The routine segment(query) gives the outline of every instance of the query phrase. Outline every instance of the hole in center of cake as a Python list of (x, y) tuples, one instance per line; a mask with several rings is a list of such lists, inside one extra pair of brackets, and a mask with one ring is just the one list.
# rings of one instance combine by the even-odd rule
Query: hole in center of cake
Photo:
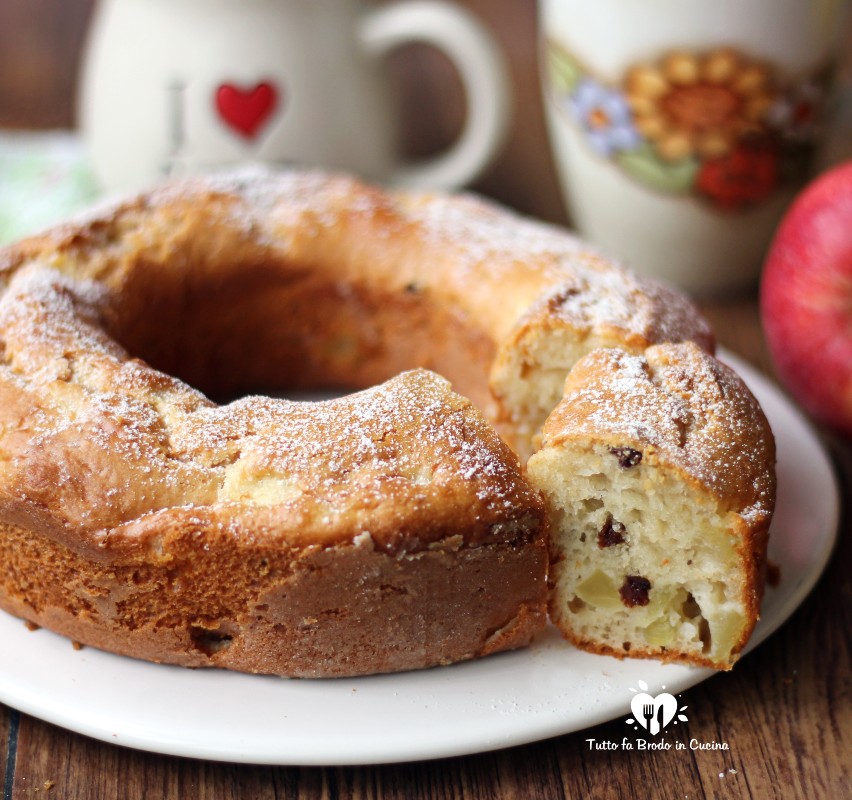
[(129, 268), (120, 287), (116, 289), (105, 321), (111, 335), (132, 354), (167, 374), (180, 378), (218, 402), (230, 401), (250, 393), (301, 398), (297, 393), (310, 392), (306, 399), (319, 399), (376, 385), (406, 370), (423, 366), (448, 378), (457, 390), (482, 408), (491, 401), (486, 376), (495, 356), (493, 341), (458, 309), (439, 304), (425, 288), (412, 293), (405, 285), (378, 288), (332, 277), (334, 270), (305, 272), (281, 262), (248, 261), (230, 266), (198, 264), (179, 270), (165, 262), (136, 264)]

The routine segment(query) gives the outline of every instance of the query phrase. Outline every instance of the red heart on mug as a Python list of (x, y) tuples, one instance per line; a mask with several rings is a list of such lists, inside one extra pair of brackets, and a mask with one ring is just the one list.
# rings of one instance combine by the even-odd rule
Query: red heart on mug
[(217, 111), (224, 122), (242, 136), (249, 139), (255, 138), (274, 112), (278, 103), (278, 91), (272, 83), (262, 82), (252, 88), (245, 89), (230, 83), (223, 83), (217, 88), (215, 98)]

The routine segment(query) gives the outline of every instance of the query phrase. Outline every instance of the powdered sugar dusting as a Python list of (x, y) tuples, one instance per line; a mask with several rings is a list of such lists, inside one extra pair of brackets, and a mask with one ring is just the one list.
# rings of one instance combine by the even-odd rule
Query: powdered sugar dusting
[(384, 502), (395, 487), (414, 492), (423, 503), (454, 487), (460, 476), (479, 504), (504, 511), (516, 501), (518, 470), (478, 417), (474, 418), (468, 405), (449, 392), (449, 384), (428, 372), (408, 372), (382, 385), (345, 398), (311, 404), (257, 397), (246, 398), (226, 407), (203, 409), (188, 420), (186, 430), (178, 431), (173, 444), (191, 454), (199, 448), (220, 448), (223, 429), (240, 440), (240, 454), (233, 464), (235, 470), (249, 469), (252, 473), (284, 478), (331, 503), (358, 486), (358, 502), (370, 505)]
[[(652, 342), (695, 340), (709, 347), (713, 335), (693, 304), (679, 293), (626, 270), (560, 227), (525, 218), (474, 196), (382, 192), (346, 176), (331, 176), (322, 172), (275, 172), (251, 167), (238, 172), (164, 186), (145, 200), (150, 208), (174, 203), (182, 208), (195, 197), (200, 205), (218, 198), (229, 223), (289, 259), (300, 259), (304, 247), (324, 238), (341, 243), (335, 253), (342, 271), (351, 251), (373, 264), (377, 281), (394, 282), (401, 274), (474, 315), (501, 336), (543, 307), (549, 320), (562, 319), (581, 330), (596, 332), (615, 329)], [(562, 304), (548, 305), (554, 296), (566, 298)]]
[(580, 360), (567, 380), (565, 397), (545, 431), (545, 444), (556, 443), (564, 432), (581, 436), (585, 433), (616, 444), (654, 453), (654, 458), (684, 471), (745, 518), (771, 513), (774, 500), (774, 446), (771, 431), (754, 397), (735, 372), (690, 343), (678, 345), (661, 345), (649, 349), (644, 356), (636, 356), (617, 349), (599, 350)]
[[(419, 509), (447, 491), (476, 515), (512, 514), (529, 501), (515, 461), (481, 419), (420, 373), (341, 401), (309, 407), (252, 397), (220, 409), (182, 383), (134, 361), (101, 328), (99, 317), (108, 292), (119, 292), (127, 274), (146, 259), (199, 258), (207, 246), (222, 262), (269, 259), (296, 274), (310, 274), (320, 259), (338, 283), (365, 281), (384, 290), (413, 285), (434, 303), (458, 310), (498, 345), (531, 320), (539, 331), (562, 322), (579, 337), (637, 338), (638, 343), (693, 338), (708, 343), (710, 335), (693, 306), (679, 295), (619, 268), (561, 229), (522, 218), (476, 198), (383, 192), (348, 178), (308, 172), (252, 172), (175, 183), (102, 212), (79, 227), (67, 226), (22, 250), (32, 263), (19, 269), (2, 299), (3, 373), (21, 401), (48, 406), (52, 421), (35, 433), (46, 454), (55, 447), (54, 459), (67, 458), (75, 440), (114, 450), (128, 468), (114, 470), (106, 461), (96, 469), (128, 498), (127, 514), (175, 504), (222, 502), (268, 503), (280, 496), (285, 504), (311, 501), (331, 515), (356, 502)], [(76, 277), (96, 276), (101, 283), (81, 283), (44, 269), (46, 263)], [(134, 250), (139, 262), (121, 258), (125, 250)], [(146, 484), (129, 481), (136, 473), (148, 476)], [(121, 401), (131, 397), (145, 408)]]
[(471, 285), (523, 287), (527, 283), (534, 285), (536, 301), (529, 308), (525, 316), (530, 317), (544, 307), (550, 317), (560, 317), (580, 328), (595, 331), (617, 328), (651, 342), (693, 340), (709, 342), (713, 339), (709, 328), (695, 308), (682, 294), (621, 267), (560, 227), (521, 217), (472, 197), (460, 198), (437, 195), (414, 195), (406, 200), (414, 217), (423, 228), (425, 237), (437, 248), (448, 249), (453, 253), (453, 273), (458, 282)]
[(108, 337), (98, 325), (98, 308), (107, 295), (96, 286), (78, 286), (66, 276), (37, 267), (18, 272), (0, 302), (0, 328), (12, 357), (0, 367), (0, 384), (15, 406), (38, 406), (43, 412), (20, 423), (15, 436), (4, 437), (0, 478), (5, 484), (28, 487), (20, 499), (58, 508), (68, 524), (95, 531), (113, 527), (161, 509), (227, 503), (277, 505), (317, 524), (337, 525), (346, 518), (355, 525), (354, 533), (371, 532), (380, 519), (398, 530), (406, 520), (431, 515), (441, 524), (425, 537), (450, 534), (463, 518), (486, 534), (492, 525), (522, 518), (538, 501), (521, 477), (518, 461), (468, 402), (451, 392), (447, 382), (427, 371), (408, 372), (380, 386), (338, 400), (307, 404), (260, 397), (245, 398), (226, 406), (215, 406), (189, 387), (134, 360)]

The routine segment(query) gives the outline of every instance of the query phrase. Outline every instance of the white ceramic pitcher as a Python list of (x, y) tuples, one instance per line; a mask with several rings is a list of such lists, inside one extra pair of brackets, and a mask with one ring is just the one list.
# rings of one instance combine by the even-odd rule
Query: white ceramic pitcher
[[(212, 170), (246, 162), (295, 163), (350, 170), (374, 180), (425, 188), (454, 188), (469, 182), (493, 156), (505, 132), (509, 102), (505, 69), (497, 48), (481, 26), (464, 10), (438, 0), (407, 0), (371, 9), (358, 0), (101, 0), (90, 31), (81, 78), (80, 124), (99, 180), (105, 190), (138, 189), (169, 175)], [(422, 163), (400, 163), (394, 156), (395, 117), (379, 57), (396, 46), (413, 41), (425, 42), (442, 50), (456, 65), (466, 92), (467, 118), (461, 135), (447, 151)]]

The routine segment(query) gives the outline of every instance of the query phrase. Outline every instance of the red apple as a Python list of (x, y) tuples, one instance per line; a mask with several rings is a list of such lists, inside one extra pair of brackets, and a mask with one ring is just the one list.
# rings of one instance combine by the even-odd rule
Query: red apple
[(793, 394), (815, 418), (852, 438), (852, 161), (824, 174), (811, 183), (788, 210), (776, 234), (766, 260), (761, 287), (761, 314), (768, 345), (779, 375)]

